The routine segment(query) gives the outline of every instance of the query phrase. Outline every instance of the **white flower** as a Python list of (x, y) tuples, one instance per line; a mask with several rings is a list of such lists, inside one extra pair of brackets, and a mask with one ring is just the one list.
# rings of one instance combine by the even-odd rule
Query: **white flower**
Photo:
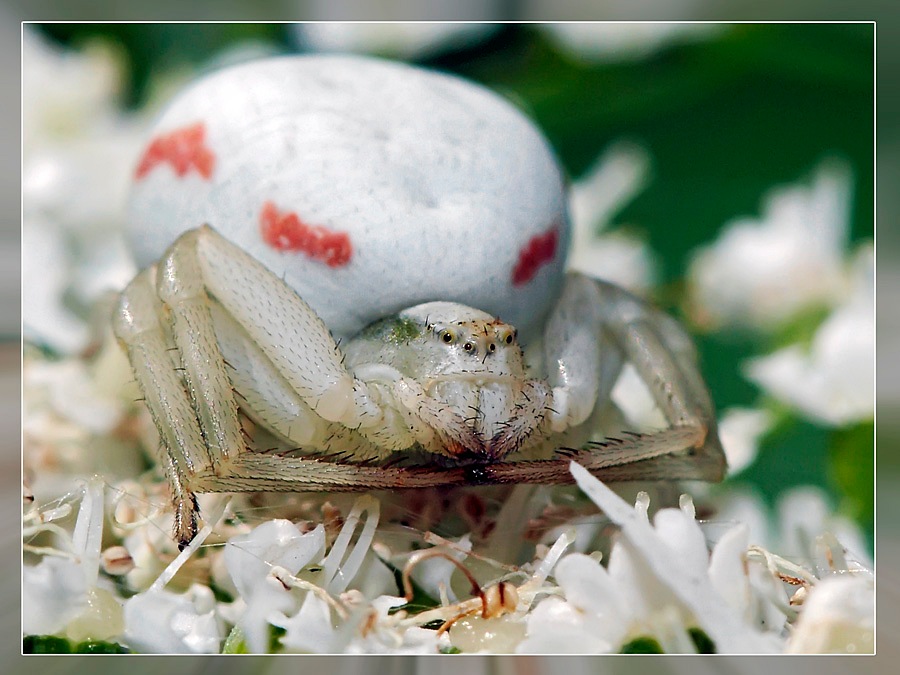
[(336, 640), (337, 630), (332, 621), (330, 608), (324, 600), (312, 593), (308, 593), (298, 612), (290, 618), (282, 612), (274, 612), (269, 619), (272, 624), (284, 628), (286, 632), (281, 639), (281, 643), (290, 650), (303, 653), (334, 653), (337, 647)]
[[(817, 565), (819, 576), (836, 571), (858, 570), (870, 567), (871, 563), (864, 538), (860, 529), (852, 520), (834, 512), (824, 491), (812, 486), (801, 486), (786, 491), (778, 500), (776, 513), (778, 526), (777, 540), (769, 542), (769, 548), (776, 550), (789, 557), (803, 561), (808, 565)], [(846, 564), (838, 569), (834, 554), (829, 554), (830, 561), (822, 560), (819, 554), (819, 538), (824, 534), (829, 534), (836, 538), (846, 553), (840, 552)]]
[(572, 186), (570, 196), (570, 209), (573, 231), (568, 267), (592, 276), (607, 280), (634, 291), (645, 291), (652, 286), (655, 279), (657, 262), (645, 242), (624, 232), (600, 234), (602, 230), (609, 226), (619, 210), (644, 188), (648, 180), (650, 157), (642, 147), (626, 142), (619, 142), (609, 147), (579, 181)]
[(843, 260), (848, 231), (851, 190), (851, 173), (845, 165), (833, 161), (820, 164), (810, 185), (796, 185), (774, 191), (767, 197), (762, 218), (739, 218), (727, 224), (716, 242), (697, 251), (690, 265), (689, 274), (690, 291), (697, 321), (710, 326), (734, 324), (760, 328), (775, 327), (804, 309), (831, 304), (841, 297), (845, 287)]
[(800, 345), (793, 345), (766, 356), (753, 359), (746, 363), (746, 376), (774, 397), (798, 409), (802, 413), (827, 424), (839, 426), (870, 419), (874, 414), (875, 353), (874, 282), (874, 249), (864, 245), (854, 261), (853, 288), (849, 298), (830, 315), (818, 329), (808, 350)]
[(803, 609), (790, 640), (787, 651), (791, 653), (813, 653), (817, 654), (832, 653), (847, 654), (874, 653), (874, 635), (875, 601), (873, 580), (866, 576), (837, 576), (824, 579), (813, 586), (803, 605)]
[(112, 103), (118, 95), (122, 82), (122, 71), (120, 63), (110, 49), (96, 43), (81, 51), (66, 50), (53, 46), (27, 24), (23, 29), (22, 57), (23, 73), (22, 99), (23, 143), (26, 155), (34, 145), (42, 145), (48, 137), (61, 138), (77, 136), (86, 128), (96, 124), (98, 115), (106, 115), (110, 113)]
[(23, 631), (26, 635), (59, 633), (87, 607), (87, 597), (89, 586), (80, 565), (69, 558), (46, 557), (34, 566), (25, 566), (23, 573)]
[(205, 586), (193, 585), (186, 594), (178, 594), (162, 589), (155, 588), (132, 597), (125, 603), (125, 642), (133, 650), (144, 653), (218, 653), (223, 636), (219, 620), (216, 616), (214, 598), (211, 590)]
[[(580, 651), (618, 651), (626, 639), (642, 636), (653, 636), (667, 652), (689, 652), (695, 650), (687, 629), (697, 626), (711, 638), (719, 653), (749, 653), (777, 651), (778, 639), (756, 631), (747, 619), (748, 583), (734, 587), (733, 580), (744, 575), (741, 557), (736, 554), (746, 543), (746, 529), (721, 538), (711, 564), (703, 533), (694, 519), (693, 505), (685, 500), (681, 510), (665, 509), (658, 511), (652, 528), (646, 517), (646, 504), (640, 502), (635, 510), (574, 462), (571, 470), (579, 486), (621, 530), (621, 538), (616, 541), (606, 570), (590, 558), (566, 556), (557, 567), (556, 577), (570, 607), (565, 607), (556, 599), (545, 611), (538, 605), (528, 622), (528, 636), (519, 648), (519, 652), (558, 651), (562, 645)], [(728, 603), (716, 590), (723, 589), (739, 594)], [(558, 620), (567, 622), (566, 630), (558, 629)]]
[(305, 534), (289, 521), (278, 519), (264, 523), (245, 535), (231, 537), (224, 552), (226, 566), (245, 606), (238, 620), (238, 625), (243, 633), (249, 650), (255, 653), (268, 653), (269, 631), (268, 624), (277, 613), (295, 609), (296, 600), (280, 582), (269, 574), (275, 565), (294, 575), (307, 565), (320, 559), (325, 546), (325, 532), (322, 524)]
[(134, 164), (141, 145), (143, 122), (123, 114), (117, 103), (121, 66), (115, 52), (96, 44), (80, 52), (52, 48), (27, 26), (23, 33), (23, 165), (22, 188), (23, 218), (23, 323), (26, 335), (66, 354), (84, 348), (88, 335), (81, 318), (66, 303), (73, 300), (88, 306), (104, 291), (121, 288), (136, 272), (124, 242), (124, 206)]
[(74, 353), (83, 347), (88, 339), (88, 327), (63, 300), (70, 281), (71, 264), (66, 246), (56, 227), (44, 219), (35, 217), (22, 224), (22, 326), (25, 339), (32, 342), (45, 342), (54, 349), (66, 353)]
[(772, 413), (763, 409), (731, 408), (723, 412), (718, 429), (721, 442), (726, 455), (729, 473), (734, 474), (738, 473), (752, 463), (757, 453), (760, 438), (770, 430), (774, 422)]
[[(103, 481), (94, 478), (83, 487), (83, 494), (74, 530), (70, 537), (57, 528), (57, 532), (63, 535), (61, 554), (68, 557), (45, 556), (37, 565), (23, 567), (22, 632), (27, 635), (50, 634), (64, 634), (74, 640), (105, 640), (118, 635), (123, 629), (122, 608), (109, 589), (99, 585), (98, 581), (104, 512), (104, 496)], [(42, 529), (42, 525), (37, 525), (36, 530)]]
[[(332, 51), (373, 53), (406, 58), (419, 58), (441, 51), (480, 42), (497, 29), (496, 24), (483, 23), (425, 22), (316, 22), (298, 24), (295, 29), (302, 44), (318, 51)], [(375, 4), (379, 6), (379, 16), (384, 17), (407, 8), (410, 4), (401, 0), (381, 0)], [(484, 18), (490, 18), (483, 2), (469, 0), (470, 19), (472, 10)], [(313, 9), (314, 14), (318, 8), (334, 16), (335, 2), (320, 2)]]
[[(32, 399), (32, 408), (45, 403), (58, 415), (91, 433), (98, 434), (109, 433), (120, 423), (125, 413), (125, 405), (121, 398), (102, 390), (92, 375), (85, 360), (67, 359), (60, 361), (45, 361), (33, 359), (26, 362), (24, 387)], [(44, 401), (33, 400), (46, 397)]]
[(251, 595), (258, 584), (265, 580), (273, 566), (281, 566), (294, 576), (305, 566), (320, 556), (324, 549), (325, 541), (325, 529), (321, 524), (311, 531), (303, 534), (292, 522), (282, 519), (277, 519), (263, 523), (246, 534), (233, 537), (228, 541), (224, 553), (226, 566), (239, 593), (245, 597)]
[(274, 624), (285, 628), (286, 633), (280, 642), (289, 650), (295, 652), (324, 654), (331, 653), (367, 654), (373, 653), (408, 654), (436, 654), (440, 646), (449, 644), (447, 635), (438, 636), (436, 631), (413, 626), (401, 628), (389, 612), (392, 608), (400, 606), (406, 602), (404, 598), (393, 596), (381, 596), (357, 608), (355, 614), (345, 622), (335, 623), (327, 604), (321, 598), (309, 593), (297, 615), (289, 618), (282, 615), (273, 620)]
[[(774, 509), (769, 509), (758, 494), (737, 486), (719, 496), (715, 501), (715, 516), (706, 526), (712, 531), (722, 528), (729, 528), (739, 523), (748, 528), (748, 544), (762, 547), (813, 569), (818, 576), (839, 571), (861, 571), (872, 567), (867, 544), (859, 526), (849, 519), (834, 511), (824, 490), (811, 486), (798, 486), (785, 491), (780, 495)], [(840, 544), (840, 550), (827, 554), (832, 558), (830, 566), (821, 553), (821, 539), (823, 535), (833, 536)], [(839, 566), (838, 555), (843, 559), (843, 567)]]
[[(672, 44), (702, 40), (722, 31), (724, 26), (713, 24), (660, 22), (579, 22), (541, 23), (540, 27), (567, 53), (580, 60), (612, 62), (645, 58)], [(630, 4), (628, 12), (632, 11)]]

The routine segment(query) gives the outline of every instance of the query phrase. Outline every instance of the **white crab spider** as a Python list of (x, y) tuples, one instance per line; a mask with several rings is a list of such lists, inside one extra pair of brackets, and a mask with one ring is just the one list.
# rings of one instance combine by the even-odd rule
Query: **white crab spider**
[[(481, 311), (455, 303), (432, 301), (378, 322), (340, 348), (314, 311), (269, 270), (208, 227), (201, 227), (178, 238), (158, 266), (141, 273), (122, 293), (114, 328), (125, 347), (163, 442), (162, 458), (176, 507), (176, 536), (183, 545), (197, 532), (197, 492), (280, 490), (358, 490), (472, 484), (570, 482), (569, 460), (573, 458), (604, 479), (721, 479), (724, 462), (715, 431), (713, 407), (699, 373), (692, 344), (674, 320), (613, 285), (572, 272), (567, 278), (562, 295), (548, 322), (543, 340), (545, 371), (540, 377), (528, 373), (514, 328)], [(636, 367), (671, 426), (653, 434), (636, 434), (574, 451), (592, 439), (592, 418), (604, 411), (611, 390), (626, 360)], [(250, 449), (242, 433), (239, 406), (284, 442), (275, 452)], [(376, 462), (408, 450), (434, 455), (435, 461), (418, 466), (378, 466)], [(572, 449), (563, 457), (553, 454), (560, 447)]]
[[(569, 230), (563, 175), (545, 139), (526, 117), (495, 94), (453, 77), (387, 62), (346, 56), (307, 56), (263, 60), (225, 69), (192, 86), (168, 108), (137, 166), (129, 218), (134, 248), (145, 269), (122, 293), (114, 323), (161, 436), (161, 463), (171, 486), (176, 513), (176, 536), (183, 545), (197, 531), (197, 492), (280, 490), (357, 490), (474, 484), (570, 482), (570, 456), (606, 479), (720, 479), (725, 468), (713, 411), (690, 340), (674, 320), (611, 284), (564, 272)], [(609, 394), (625, 362), (633, 363), (670, 425), (657, 433), (602, 439), (601, 422), (611, 409)], [(273, 437), (272, 446), (255, 442), (242, 430), (242, 413)], [(530, 352), (527, 363), (514, 328), (494, 316), (516, 323)]]

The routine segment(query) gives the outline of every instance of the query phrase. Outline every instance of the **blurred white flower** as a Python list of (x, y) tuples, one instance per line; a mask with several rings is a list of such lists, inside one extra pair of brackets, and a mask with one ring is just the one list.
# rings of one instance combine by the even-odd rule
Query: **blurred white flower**
[(65, 353), (74, 353), (86, 344), (88, 337), (88, 326), (67, 305), (64, 300), (72, 271), (65, 243), (60, 236), (57, 228), (42, 218), (32, 217), (22, 224), (22, 326), (25, 339), (34, 342), (47, 342), (53, 348)]
[[(871, 568), (872, 562), (867, 552), (868, 548), (861, 530), (855, 522), (834, 510), (826, 494), (822, 489), (812, 486), (800, 486), (786, 491), (779, 497), (774, 520), (777, 525), (776, 532), (767, 543), (770, 550), (777, 550), (787, 557), (805, 562), (808, 566), (815, 566), (819, 577), (833, 572), (857, 571)], [(824, 560), (820, 550), (821, 535), (833, 536), (841, 545), (842, 564), (830, 552)]]
[(125, 604), (125, 643), (135, 651), (143, 653), (181, 654), (198, 653), (218, 653), (223, 639), (221, 626), (215, 610), (215, 600), (212, 592), (208, 587), (194, 584), (186, 593), (180, 594), (157, 588), (132, 596)]
[(80, 564), (72, 559), (47, 556), (36, 565), (23, 567), (23, 631), (26, 635), (33, 634), (55, 634), (63, 631), (65, 627), (87, 608), (89, 587)]
[(64, 634), (72, 640), (107, 640), (120, 634), (124, 628), (122, 606), (110, 590), (99, 582), (100, 553), (104, 514), (104, 488), (101, 479), (92, 479), (84, 485), (77, 519), (72, 535), (38, 518), (37, 524), (32, 524), (27, 514), (23, 532), (26, 536), (44, 529), (53, 529), (61, 539), (59, 552), (55, 555), (50, 552), (36, 565), (26, 565), (23, 569), (22, 602), (22, 630), (25, 635)]
[(852, 267), (852, 290), (848, 299), (833, 311), (817, 331), (810, 346), (792, 345), (769, 355), (752, 359), (746, 363), (745, 371), (748, 378), (776, 398), (794, 407), (802, 413), (827, 424), (839, 426), (870, 419), (874, 414), (875, 391), (874, 247), (866, 245), (858, 252)]
[(657, 262), (646, 243), (624, 231), (603, 233), (620, 210), (647, 185), (650, 168), (650, 157), (642, 147), (628, 142), (618, 142), (606, 149), (582, 178), (573, 184), (570, 193), (570, 212), (573, 230), (568, 267), (598, 278), (607, 280), (637, 292), (647, 291), (655, 282)]
[(26, 23), (23, 27), (22, 55), (23, 71), (22, 100), (23, 144), (26, 154), (36, 146), (45, 145), (48, 138), (69, 138), (79, 136), (97, 123), (98, 116), (109, 116), (112, 112), (110, 104), (119, 95), (123, 79), (123, 69), (118, 58), (106, 44), (94, 43), (79, 52), (54, 46)]
[(101, 472), (106, 480), (136, 475), (143, 471), (145, 456), (136, 435), (131, 429), (134, 401), (139, 395), (129, 385), (133, 375), (117, 344), (110, 340), (103, 345), (90, 361), (73, 358), (46, 360), (30, 349), (25, 352), (22, 371), (23, 397), (22, 433), (25, 452), (23, 459), (28, 483), (39, 501), (47, 501), (72, 491), (76, 482)]
[(122, 67), (117, 52), (97, 43), (77, 52), (53, 47), (26, 25), (23, 30), (23, 145), (22, 190), (23, 214), (23, 324), (26, 335), (66, 354), (84, 348), (89, 334), (72, 303), (88, 306), (104, 291), (120, 288), (136, 272), (123, 240), (124, 206), (132, 172), (142, 141), (143, 122), (136, 116), (124, 115), (118, 104)]
[(871, 654), (875, 652), (874, 635), (875, 599), (873, 578), (854, 574), (854, 576), (837, 576), (824, 579), (815, 585), (804, 602), (803, 610), (795, 627), (787, 651), (791, 653), (826, 654)]
[(726, 455), (729, 473), (734, 474), (749, 466), (756, 456), (760, 438), (771, 429), (774, 422), (774, 418), (771, 412), (760, 409), (738, 408), (731, 408), (723, 412), (719, 424), (718, 429), (721, 442)]
[(727, 29), (726, 25), (705, 23), (645, 22), (632, 21), (624, 22), (588, 22), (579, 21), (543, 23), (539, 25), (565, 53), (580, 60), (610, 62), (635, 60), (648, 57), (670, 45), (704, 40)]
[[(122, 420), (126, 412), (123, 399), (100, 390), (85, 361), (76, 359), (67, 359), (57, 362), (43, 361), (31, 359), (27, 361), (24, 370), (25, 387), (29, 395), (31, 412), (45, 404), (63, 418), (91, 433), (99, 434), (111, 432)], [(30, 415), (26, 419), (26, 432), (29, 426)]]
[[(481, 42), (498, 29), (498, 24), (488, 23), (439, 21), (431, 22), (388, 21), (370, 22), (312, 22), (297, 24), (295, 28), (300, 44), (315, 51), (362, 52), (406, 58), (421, 58), (448, 49), (463, 47)], [(405, 0), (380, 0), (365, 5), (367, 9), (378, 7), (380, 17), (405, 16), (404, 10), (420, 9), (421, 5)], [(346, 0), (335, 2), (320, 2), (313, 2), (312, 12), (315, 17), (320, 12), (334, 18), (343, 9), (352, 14), (360, 9), (359, 3)], [(464, 0), (470, 18), (489, 18), (491, 4), (472, 0)]]
[[(850, 519), (834, 511), (825, 492), (819, 488), (811, 486), (800, 486), (786, 490), (778, 499), (773, 509), (768, 508), (759, 493), (735, 485), (730, 491), (719, 494), (713, 501), (715, 516), (705, 524), (708, 533), (714, 533), (721, 528), (730, 528), (739, 523), (747, 526), (749, 544), (777, 551), (783, 556), (814, 569), (818, 575), (826, 575), (838, 571), (858, 571), (870, 569), (872, 564), (865, 538), (859, 526)], [(840, 553), (846, 566), (839, 570), (836, 566), (839, 562), (832, 556), (831, 564), (822, 559), (819, 543), (823, 535), (833, 536), (841, 545)]]
[(836, 303), (845, 292), (844, 255), (848, 235), (851, 194), (851, 174), (848, 167), (836, 161), (826, 161), (819, 166), (811, 183), (781, 188), (767, 195), (762, 218), (740, 218), (727, 223), (717, 241), (698, 250), (690, 264), (688, 276), (691, 301), (697, 322), (706, 326), (741, 325), (762, 329), (774, 328), (804, 309)]

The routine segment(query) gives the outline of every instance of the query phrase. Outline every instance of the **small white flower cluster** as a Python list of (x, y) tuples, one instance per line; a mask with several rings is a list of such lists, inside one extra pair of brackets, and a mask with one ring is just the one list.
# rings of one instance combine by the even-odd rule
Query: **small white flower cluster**
[[(228, 537), (223, 545), (204, 545), (214, 533), (210, 524), (144, 588), (122, 594), (123, 584), (112, 581), (139, 566), (142, 556), (134, 538), (103, 551), (105, 511), (103, 482), (96, 478), (83, 487), (77, 520), (72, 534), (56, 523), (70, 512), (71, 499), (54, 508), (32, 508), (26, 515), (26, 538), (51, 531), (56, 546), (25, 546), (41, 560), (24, 568), (23, 629), (26, 635), (62, 635), (74, 641), (115, 641), (134, 651), (149, 653), (372, 653), (419, 654), (458, 651), (492, 653), (716, 652), (721, 653), (868, 653), (874, 650), (874, 580), (870, 570), (849, 556), (834, 536), (826, 531), (811, 542), (816, 559), (801, 565), (752, 544), (748, 526), (734, 522), (718, 536), (711, 550), (690, 498), (683, 496), (680, 509), (659, 509), (651, 523), (648, 517), (649, 498), (642, 492), (633, 508), (576, 463), (571, 468), (579, 487), (618, 529), (606, 567), (596, 553), (568, 552), (579, 540), (574, 523), (531, 563), (516, 567), (488, 560), (468, 548), (432, 537), (437, 546), (423, 552), (453, 557), (454, 565), (433, 566), (429, 574), (442, 600), (429, 609), (410, 605), (390, 567), (410, 567), (422, 551), (391, 552), (379, 539), (380, 502), (369, 496), (358, 498), (334, 537), (328, 537), (322, 523), (305, 531), (286, 519), (273, 519)], [(455, 567), (469, 565), (496, 576), (474, 598), (451, 602), (448, 595)], [(228, 517), (226, 500), (217, 498), (209, 523)], [(176, 580), (179, 576), (198, 579), (205, 563), (210, 582)], [(227, 591), (234, 599), (219, 598), (211, 586)]]

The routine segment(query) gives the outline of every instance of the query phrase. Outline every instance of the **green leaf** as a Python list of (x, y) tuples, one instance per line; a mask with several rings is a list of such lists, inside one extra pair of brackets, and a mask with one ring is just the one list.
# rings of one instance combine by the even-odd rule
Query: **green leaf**
[(828, 476), (828, 447), (832, 432), (827, 428), (798, 417), (795, 412), (780, 407), (777, 412), (776, 427), (760, 439), (759, 450), (753, 463), (743, 471), (735, 482), (752, 484), (769, 503), (774, 504), (783, 491), (799, 486), (814, 485), (828, 492), (832, 486)]
[(28, 654), (67, 654), (72, 652), (71, 644), (67, 639), (50, 635), (32, 635), (26, 636), (23, 640), (23, 653)]
[(127, 654), (132, 652), (129, 649), (115, 642), (99, 641), (91, 641), (89, 640), (78, 643), (73, 650), (74, 653), (87, 654)]
[(696, 648), (698, 654), (715, 654), (716, 652), (715, 644), (708, 634), (698, 627), (691, 627), (687, 631)]
[(664, 652), (659, 642), (655, 639), (649, 636), (641, 636), (630, 641), (623, 645), (619, 653), (624, 654), (663, 654)]
[(830, 475), (839, 493), (841, 500), (838, 508), (848, 516), (856, 520), (863, 530), (871, 546), (873, 538), (874, 520), (874, 421), (868, 421), (835, 431), (832, 436), (829, 452)]
[(245, 654), (249, 653), (243, 632), (239, 626), (235, 625), (230, 632), (223, 645), (222, 652), (224, 654)]

